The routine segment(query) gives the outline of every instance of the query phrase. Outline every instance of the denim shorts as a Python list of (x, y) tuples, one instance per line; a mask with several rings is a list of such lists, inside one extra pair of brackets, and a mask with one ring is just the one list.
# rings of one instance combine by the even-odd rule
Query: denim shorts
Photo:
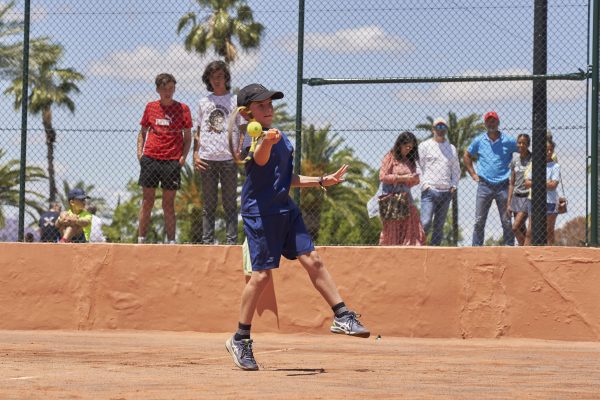
[[(558, 204), (556, 203), (546, 203), (546, 215), (549, 215), (558, 214)], [(529, 214), (533, 213), (532, 212), (532, 205), (530, 200), (529, 202)]]
[(556, 203), (546, 203), (547, 209), (547, 215), (558, 214), (558, 204)]

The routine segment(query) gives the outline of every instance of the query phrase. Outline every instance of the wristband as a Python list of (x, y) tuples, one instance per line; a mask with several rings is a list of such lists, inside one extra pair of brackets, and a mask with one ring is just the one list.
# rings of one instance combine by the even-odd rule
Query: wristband
[(323, 177), (321, 177), (323, 176), (319, 177), (318, 183), (321, 188), (325, 191), (327, 191), (326, 187), (323, 184)]

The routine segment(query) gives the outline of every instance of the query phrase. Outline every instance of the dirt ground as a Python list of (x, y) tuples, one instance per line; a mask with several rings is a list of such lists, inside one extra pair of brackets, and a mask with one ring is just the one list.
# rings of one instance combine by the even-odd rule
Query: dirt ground
[(389, 337), (362, 339), (334, 335), (282, 334), (254, 334), (256, 358), (261, 368), (259, 372), (245, 372), (236, 368), (223, 346), (228, 334), (182, 333), (147, 331), (0, 331), (0, 399), (260, 399), (388, 399), (392, 398), (493, 399), (533, 398), (572, 399), (600, 399), (600, 343), (510, 339), (490, 340), (423, 339)]

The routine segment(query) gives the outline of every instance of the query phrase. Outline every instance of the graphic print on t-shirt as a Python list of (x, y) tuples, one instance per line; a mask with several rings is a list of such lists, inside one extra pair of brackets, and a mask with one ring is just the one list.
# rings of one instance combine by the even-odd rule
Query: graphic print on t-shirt
[(161, 126), (170, 126), (172, 119), (169, 115), (165, 115), (165, 118), (156, 118), (155, 123), (156, 125)]
[(209, 129), (211, 133), (215, 133), (220, 134), (224, 132), (225, 128), (225, 122), (227, 119), (229, 111), (226, 108), (219, 104), (216, 104), (214, 109), (210, 111), (208, 119)]

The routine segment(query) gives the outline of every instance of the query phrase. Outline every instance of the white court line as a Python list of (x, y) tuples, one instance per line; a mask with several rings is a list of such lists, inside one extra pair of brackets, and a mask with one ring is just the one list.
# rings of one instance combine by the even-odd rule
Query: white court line
[(7, 380), (25, 380), (38, 378), (40, 376), (22, 376), (24, 377), (19, 377), (7, 378)]

